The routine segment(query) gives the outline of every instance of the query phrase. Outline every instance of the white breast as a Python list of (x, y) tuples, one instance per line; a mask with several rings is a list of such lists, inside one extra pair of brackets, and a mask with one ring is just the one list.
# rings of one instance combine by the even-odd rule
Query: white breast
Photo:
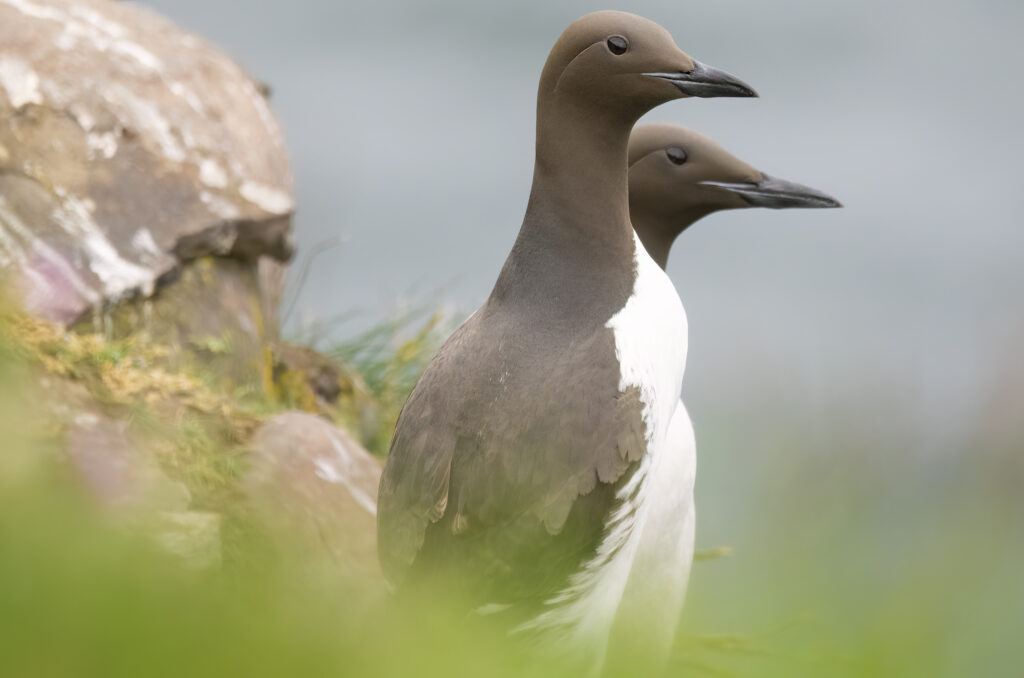
[(680, 400), (672, 418), (663, 452), (652, 467), (646, 519), (609, 641), (609, 657), (614, 666), (630, 666), (637, 655), (642, 656), (645, 666), (653, 668), (663, 664), (669, 657), (686, 592), (694, 553), (695, 511), (693, 492), (696, 470), (696, 448), (693, 430), (688, 414)]
[(544, 631), (544, 645), (586, 656), (594, 671), (602, 665), (609, 633), (628, 581), (653, 501), (654, 478), (665, 454), (670, 423), (679, 401), (687, 348), (687, 326), (684, 310), (673, 285), (665, 273), (650, 257), (634, 235), (637, 275), (633, 292), (624, 307), (605, 324), (614, 332), (616, 355), (621, 367), (620, 391), (638, 388), (643, 407), (647, 452), (631, 479), (619, 492), (620, 505), (609, 520), (607, 532), (594, 557), (571, 578), (569, 586), (548, 602), (551, 608), (519, 629)]
[(663, 440), (680, 396), (687, 351), (687, 320), (681, 301), (671, 281), (665, 273), (649, 256), (634, 233), (637, 271), (633, 294), (622, 309), (608, 321), (607, 326), (613, 330), (616, 344), (616, 353), (621, 369), (620, 391), (634, 386), (639, 389), (644, 406), (644, 419), (647, 426), (648, 444)]

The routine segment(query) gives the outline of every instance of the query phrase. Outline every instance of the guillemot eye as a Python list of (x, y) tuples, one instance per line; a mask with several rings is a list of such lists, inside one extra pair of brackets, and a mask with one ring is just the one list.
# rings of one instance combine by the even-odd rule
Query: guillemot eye
[(622, 55), (629, 49), (629, 41), (624, 36), (615, 35), (607, 39), (607, 47), (614, 55)]
[(688, 157), (684, 149), (677, 147), (670, 147), (665, 150), (665, 152), (670, 161), (676, 165), (681, 165), (685, 163)]

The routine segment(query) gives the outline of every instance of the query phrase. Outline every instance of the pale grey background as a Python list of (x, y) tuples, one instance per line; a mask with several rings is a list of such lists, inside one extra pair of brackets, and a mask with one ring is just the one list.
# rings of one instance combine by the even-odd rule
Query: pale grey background
[[(740, 76), (761, 91), (761, 100), (678, 101), (655, 110), (649, 119), (693, 125), (761, 169), (829, 191), (846, 203), (845, 210), (725, 213), (708, 218), (683, 237), (669, 267), (690, 318), (690, 356), (685, 392), (704, 452), (725, 435), (730, 453), (763, 448), (766, 429), (758, 414), (777, 410), (802, 444), (828, 446), (839, 433), (825, 422), (845, 415), (849, 428), (870, 430), (900, 453), (938, 459), (964, 450), (978, 416), (998, 390), (1023, 383), (1024, 289), (1021, 153), (1023, 3), (1018, 0), (900, 1), (738, 0), (651, 0), (617, 5), (662, 23), (690, 55)], [(299, 252), (336, 236), (344, 243), (317, 259), (298, 299), (292, 324), (327, 319), (359, 308), (364, 313), (338, 330), (347, 334), (388, 316), (403, 303), (447, 305), (466, 315), (485, 299), (518, 229), (531, 181), (535, 86), (547, 51), (568, 22), (600, 6), (585, 2), (397, 2), (151, 0), (147, 3), (222, 46), (269, 85), (291, 149), (297, 186)]]

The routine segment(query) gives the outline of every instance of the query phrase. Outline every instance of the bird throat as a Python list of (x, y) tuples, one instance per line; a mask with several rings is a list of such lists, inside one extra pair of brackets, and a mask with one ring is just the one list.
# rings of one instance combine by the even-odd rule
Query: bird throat
[(584, 314), (605, 320), (618, 310), (630, 295), (635, 277), (635, 246), (628, 205), (627, 145), (633, 120), (628, 116), (595, 110), (569, 98), (550, 95), (538, 105), (536, 159), (532, 190), (521, 230), (493, 292), (492, 299), (528, 301), (540, 313)]

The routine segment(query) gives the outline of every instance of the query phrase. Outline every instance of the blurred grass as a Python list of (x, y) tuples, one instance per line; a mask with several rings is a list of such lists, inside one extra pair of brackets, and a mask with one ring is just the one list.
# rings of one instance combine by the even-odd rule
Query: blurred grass
[[(886, 677), (1021, 676), (1024, 662), (1024, 493), (1017, 427), (981, 422), (970, 450), (956, 460), (930, 461), (899, 453), (905, 441), (837, 419), (824, 428), (833, 448), (826, 450), (796, 428), (796, 413), (760, 412), (759, 419), (738, 410), (701, 432), (702, 451), (698, 499), (702, 518), (698, 541), (731, 544), (733, 555), (696, 565), (670, 676)], [(303, 557), (276, 559), (257, 540), (236, 539), (222, 569), (195, 572), (182, 567), (142, 534), (119, 527), (86, 495), (61, 461), (58, 434), (35, 425), (40, 394), (22, 341), (9, 333), (13, 316), (0, 316), (0, 599), (0, 676), (511, 676), (574, 675), (527, 662), (491, 628), (447, 613), (445, 595), (411, 606), (391, 607), (371, 596), (365, 583), (296, 565)], [(210, 437), (208, 423), (189, 418), (161, 421), (160, 413), (143, 408), (131, 416), (168, 439), (175, 452), (162, 463), (187, 467), (196, 504), (245, 515), (229, 482), (244, 468), (244, 455), (229, 435)], [(439, 319), (421, 316), (415, 323), (399, 323), (335, 348), (335, 356), (359, 364), (380, 403), (401, 403), (429, 355)], [(131, 346), (79, 352), (60, 343), (54, 350), (71, 351), (70, 362), (91, 375), (96, 365), (117, 371), (134, 369)], [(743, 420), (765, 439), (758, 455), (744, 454), (729, 423)], [(629, 675), (652, 675), (639, 665)], [(119, 390), (107, 388), (120, 408)]]
[[(1019, 433), (998, 436), (993, 422), (981, 421), (964, 451), (952, 456), (925, 454), (880, 417), (864, 428), (864, 411), (845, 407), (828, 410), (856, 415), (830, 419), (818, 434), (795, 412), (779, 412), (754, 399), (748, 412), (734, 402), (728, 417), (745, 423), (745, 433), (721, 423), (700, 439), (702, 452), (697, 496), (703, 523), (697, 539), (726, 530), (735, 549), (733, 557), (695, 568), (682, 631), (683, 635), (718, 630), (745, 638), (744, 652), (722, 652), (704, 647), (682, 649), (681, 654), (696, 675), (775, 676), (1021, 676), (1024, 656), (1019, 640), (1024, 631), (1024, 486), (1005, 483), (1006, 478), (1021, 478), (1024, 461)], [(877, 411), (902, 411), (877, 397)], [(747, 438), (764, 441), (755, 448), (737, 441)]]
[[(60, 438), (38, 427), (38, 394), (31, 383), (38, 374), (39, 355), (26, 348), (24, 327), (12, 332), (22, 316), (0, 313), (0, 427), (5, 434), (0, 453), (0, 676), (268, 676), (423, 675), (424, 668), (455, 676), (525, 675), (514, 661), (492, 665), (509, 648), (485, 628), (445, 616), (441, 602), (425, 618), (418, 608), (391, 609), (373, 598), (364, 582), (348, 581), (332, 572), (295, 566), (296, 558), (276, 559), (256, 541), (241, 541), (221, 570), (191, 571), (162, 551), (144, 532), (127, 529), (89, 496), (62, 459)], [(174, 434), (176, 445), (206, 459), (205, 465), (223, 464), (228, 451), (211, 447), (207, 429), (184, 422)], [(462, 652), (453, 656), (447, 645), (459, 627)], [(214, 486), (234, 470), (215, 474)], [(166, 422), (160, 432), (170, 435)]]
[[(401, 409), (430, 360), (458, 325), (454, 314), (436, 309), (432, 298), (404, 304), (385, 319), (364, 330), (345, 333), (345, 326), (359, 319), (359, 311), (338, 314), (332, 317), (305, 321), (293, 328), (288, 338), (293, 344), (311, 347), (329, 358), (345, 372), (354, 372), (359, 378), (356, 387), (359, 406), (340, 413), (339, 422), (352, 432), (368, 451), (381, 458), (386, 457)], [(289, 285), (289, 299), (284, 302), (281, 324), (287, 327), (312, 270), (320, 257), (341, 244), (339, 238), (331, 238), (315, 244), (289, 272), (295, 278)]]
[(372, 404), (361, 413), (361, 420), (354, 425), (361, 441), (368, 450), (380, 457), (386, 456), (401, 409), (423, 371), (449, 334), (455, 329), (455, 323), (447, 314), (420, 307), (398, 313), (366, 330), (344, 340), (329, 340), (330, 333), (324, 327), (335, 326), (334, 322), (317, 325), (297, 340), (320, 346), (323, 353), (339, 364), (355, 370), (361, 377)]

